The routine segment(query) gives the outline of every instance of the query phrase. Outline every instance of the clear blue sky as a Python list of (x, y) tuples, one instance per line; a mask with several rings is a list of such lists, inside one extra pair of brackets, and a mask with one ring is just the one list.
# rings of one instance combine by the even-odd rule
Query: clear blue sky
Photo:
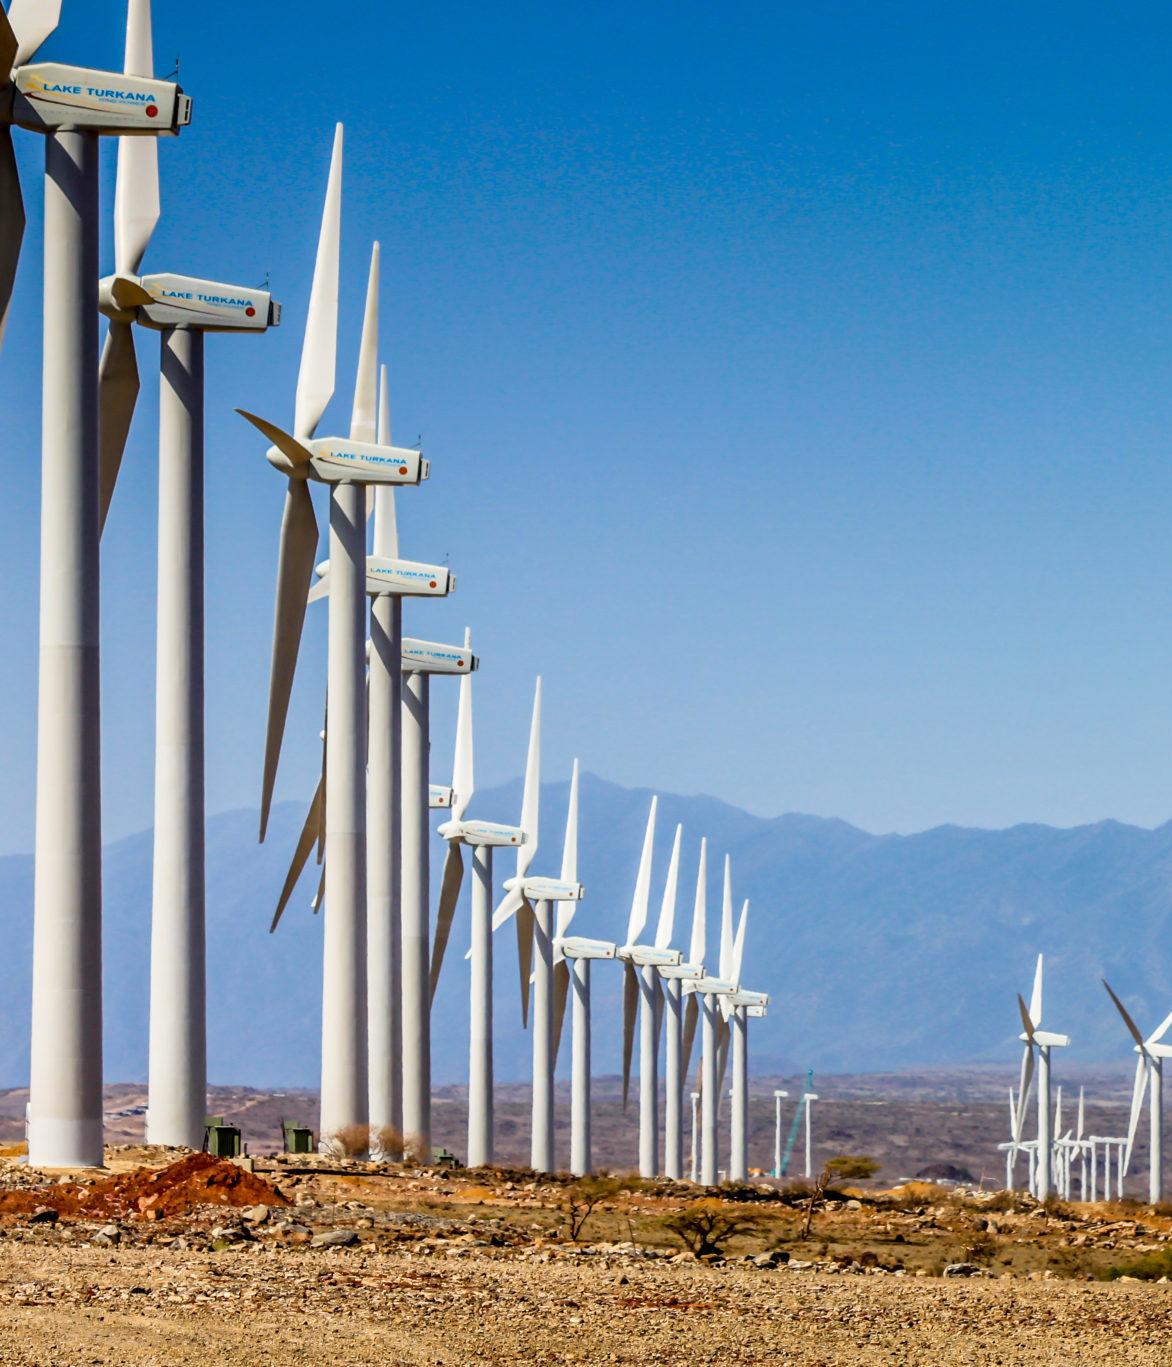
[[(383, 241), (383, 336), (399, 440), (423, 439), (434, 477), (399, 500), (405, 555), (452, 562), (461, 584), (452, 602), (408, 608), (410, 633), (454, 640), (469, 621), (484, 662), (477, 690), (478, 773), (485, 785), (519, 773), (533, 673), (546, 675), (546, 777), (563, 778), (571, 758), (616, 781), (713, 794), (757, 811), (835, 814), (875, 830), (1114, 817), (1152, 825), (1172, 815), (1172, 11), (1165, 5), (855, 3), (355, 6), (155, 0), (157, 69), (179, 54), (195, 122), (162, 152), (164, 212), (146, 266), (272, 286), (286, 308), (280, 333), (257, 339), (211, 338), (208, 349), (209, 811), (257, 802), (281, 484), (234, 405), (289, 419), (332, 122), (346, 122), (341, 388), (325, 428), (345, 429), (369, 241)], [(0, 703), (8, 724), (0, 849), (31, 848), (39, 491), (40, 143), (17, 132), (30, 224), (0, 376), (8, 443), (0, 528), (9, 573), (0, 603)], [(144, 391), (103, 549), (106, 830), (111, 839), (151, 822), (156, 341), (140, 335)], [(312, 611), (278, 794), (306, 796), (317, 765), (326, 622)], [(45, 56), (119, 66), (122, 6), (69, 1)], [(437, 684), (435, 777), (448, 771), (451, 694)]]

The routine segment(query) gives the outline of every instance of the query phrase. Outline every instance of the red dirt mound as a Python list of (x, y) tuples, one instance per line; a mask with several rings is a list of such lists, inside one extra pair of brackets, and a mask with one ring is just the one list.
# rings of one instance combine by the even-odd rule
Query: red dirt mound
[(61, 1218), (100, 1218), (139, 1214), (148, 1219), (183, 1214), (201, 1203), (240, 1207), (256, 1205), (283, 1206), (289, 1203), (276, 1187), (233, 1163), (196, 1152), (162, 1169), (141, 1168), (88, 1185), (73, 1183), (48, 1186), (39, 1189), (0, 1192), (0, 1215), (28, 1215), (45, 1208), (55, 1210)]

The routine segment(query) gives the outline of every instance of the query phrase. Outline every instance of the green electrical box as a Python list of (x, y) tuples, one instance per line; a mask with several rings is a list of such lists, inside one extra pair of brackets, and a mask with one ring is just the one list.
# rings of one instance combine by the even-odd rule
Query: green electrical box
[(204, 1140), (203, 1147), (211, 1156), (219, 1158), (238, 1158), (242, 1152), (241, 1132), (239, 1128), (227, 1124), (224, 1116), (205, 1116)]
[(433, 1162), (439, 1166), (450, 1167), (457, 1167), (461, 1166), (456, 1155), (445, 1148), (433, 1148)]
[(282, 1119), (283, 1152), (293, 1154), (311, 1154), (314, 1150), (314, 1140), (313, 1131), (309, 1128)]

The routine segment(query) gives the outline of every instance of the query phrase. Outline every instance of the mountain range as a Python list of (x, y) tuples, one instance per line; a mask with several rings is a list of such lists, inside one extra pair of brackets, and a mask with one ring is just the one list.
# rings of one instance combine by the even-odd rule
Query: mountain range
[[(1036, 953), (1047, 953), (1045, 1024), (1074, 1037), (1057, 1067), (1074, 1074), (1082, 1063), (1127, 1060), (1131, 1043), (1098, 980), (1106, 975), (1148, 1031), (1172, 1008), (1172, 822), (1150, 831), (1110, 821), (1069, 829), (1027, 824), (996, 831), (943, 826), (914, 835), (872, 835), (839, 820), (800, 815), (760, 818), (710, 797), (661, 795), (652, 909), (656, 914), (674, 825), (682, 822), (685, 836), (675, 943), (687, 945), (699, 836), (709, 836), (709, 947), (715, 962), (722, 855), (732, 855), (734, 902), (751, 899), (743, 985), (772, 993), (769, 1017), (752, 1023), (751, 1058), (754, 1072), (902, 1070), (965, 1063), (1016, 1063), (1019, 1023), (1014, 993), (1028, 994)], [(308, 909), (318, 876), (311, 865), (275, 935), (267, 927), (305, 809), (287, 802), (274, 808), (266, 844), (256, 844), (257, 814), (241, 809), (207, 821), (209, 1068), (211, 1081), (259, 1086), (316, 1086), (319, 1067), (321, 921)], [(105, 1076), (138, 1081), (146, 1074), (151, 853), (150, 831), (108, 845), (104, 855)], [(587, 889), (574, 932), (622, 940), (650, 793), (582, 776), (580, 872)], [(33, 876), (31, 855), (0, 858), (0, 923), (8, 949), (0, 966), (0, 1087), (27, 1082)], [(467, 879), (434, 1011), (433, 1054), (436, 1083), (463, 1081), (467, 1071)], [(497, 1076), (516, 1080), (528, 1076), (528, 1039), (520, 1027), (515, 937), (505, 929), (495, 943)], [(620, 1070), (621, 973), (604, 962), (594, 972), (594, 1066), (599, 1075)], [(542, 841), (533, 872), (557, 873), (568, 788), (565, 783), (542, 787)], [(470, 814), (515, 821), (520, 808), (520, 781), (478, 794)], [(511, 855), (498, 852), (497, 882), (512, 873)], [(444, 847), (433, 843), (433, 884), (437, 885)]]

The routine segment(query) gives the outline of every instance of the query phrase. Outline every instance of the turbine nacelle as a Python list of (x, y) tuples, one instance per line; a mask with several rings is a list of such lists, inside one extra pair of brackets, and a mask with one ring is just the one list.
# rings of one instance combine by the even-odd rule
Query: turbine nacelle
[(672, 967), (680, 965), (682, 961), (682, 952), (674, 949), (643, 945), (626, 945), (617, 948), (616, 957), (638, 966)]
[(115, 274), (99, 281), (98, 306), (102, 313), (114, 320), (160, 329), (183, 326), (207, 332), (261, 332), (280, 323), (281, 307), (266, 290), (254, 289), (178, 275), (154, 273), (140, 278)]
[(711, 995), (727, 995), (736, 992), (736, 985), (732, 983), (714, 976), (707, 976), (701, 978), (689, 986), (694, 991)]
[(699, 981), (705, 977), (705, 968), (704, 964), (683, 963), (661, 967), (661, 976), (668, 980)]
[(429, 674), (467, 674), (479, 668), (479, 658), (467, 648), (404, 637), (401, 642), (401, 667), (403, 672), (413, 672)]
[(615, 959), (618, 947), (612, 943), (580, 937), (566, 937), (554, 941), (554, 948), (568, 959)]
[(767, 1006), (769, 1001), (769, 993), (760, 992), (739, 989), (730, 996), (730, 1004), (735, 1007)]
[(416, 485), (429, 476), (429, 463), (418, 450), (357, 441), (342, 437), (311, 437), (301, 440), (272, 423), (243, 409), (236, 410), (272, 443), (265, 456), (273, 466), (292, 479), (332, 483), (356, 483), (366, 485)]
[(429, 809), (450, 809), (453, 803), (453, 788), (435, 784), (429, 784)]
[(61, 128), (76, 128), (91, 133), (123, 136), (173, 134), (191, 121), (191, 100), (176, 83), (121, 73), (89, 69), (51, 62), (21, 66), (12, 72), (7, 109), (0, 116), (0, 120), (39, 133)]
[(527, 900), (532, 903), (541, 901), (558, 902), (581, 901), (584, 897), (584, 887), (577, 882), (548, 878), (527, 876), (523, 878), (512, 878), (505, 880), (502, 886), (508, 891), (519, 889)]
[(1022, 1032), (1018, 1038), (1024, 1043), (1032, 1043), (1041, 1047), (1067, 1047), (1071, 1041), (1071, 1036), (1043, 1030), (1033, 1030), (1029, 1034)]
[(767, 1004), (751, 1004), (746, 1007), (746, 1013), (749, 1018), (765, 1018), (768, 1014), (768, 1008)]
[[(370, 596), (382, 595), (438, 597), (450, 594), (456, 587), (456, 576), (446, 567), (368, 555), (366, 562), (365, 593)], [(314, 568), (320, 580), (309, 592), (307, 601), (312, 602), (326, 596), (328, 589), (329, 561), (323, 561)], [(467, 673), (466, 669), (451, 668), (442, 671), (422, 670), (416, 672)], [(467, 652), (461, 652), (461, 658), (466, 657)]]
[(442, 823), (438, 828), (438, 834), (447, 841), (458, 841), (471, 846), (504, 847), (516, 847), (525, 844), (526, 836), (522, 828), (476, 820), (462, 820)]

